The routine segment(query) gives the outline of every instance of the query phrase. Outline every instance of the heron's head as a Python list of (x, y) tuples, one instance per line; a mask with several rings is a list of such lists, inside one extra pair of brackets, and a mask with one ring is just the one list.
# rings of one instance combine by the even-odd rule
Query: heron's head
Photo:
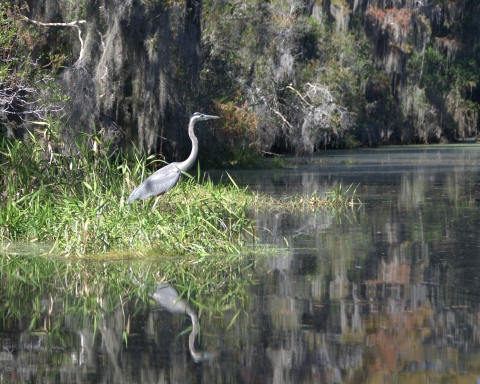
[(203, 121), (205, 120), (216, 119), (220, 118), (219, 116), (203, 114), (204, 113), (195, 112), (191, 117), (191, 122)]

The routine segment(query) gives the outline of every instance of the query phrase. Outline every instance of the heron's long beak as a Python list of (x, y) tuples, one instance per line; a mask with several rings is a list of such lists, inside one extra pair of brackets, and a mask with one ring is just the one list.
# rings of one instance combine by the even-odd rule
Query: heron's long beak
[(204, 120), (217, 119), (221, 118), (219, 116), (211, 115), (204, 115)]

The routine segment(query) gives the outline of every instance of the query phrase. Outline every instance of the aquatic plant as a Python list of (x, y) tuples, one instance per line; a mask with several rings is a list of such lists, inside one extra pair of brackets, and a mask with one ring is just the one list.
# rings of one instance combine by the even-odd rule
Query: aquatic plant
[(272, 198), (259, 194), (255, 195), (251, 205), (256, 208), (273, 209), (277, 210), (302, 209), (311, 209), (352, 208), (356, 205), (362, 204), (360, 200), (356, 196), (356, 190), (359, 185), (350, 184), (345, 190), (341, 182), (337, 187), (326, 191), (326, 194), (320, 195), (316, 190), (308, 196), (295, 195), (278, 199)]
[(361, 201), (359, 199), (355, 199), (356, 190), (358, 187), (358, 183), (355, 187), (354, 184), (350, 184), (345, 191), (341, 183), (335, 188), (331, 189), (327, 191), (324, 197), (324, 203), (328, 204), (335, 207), (348, 206), (352, 207), (356, 204), (361, 204)]

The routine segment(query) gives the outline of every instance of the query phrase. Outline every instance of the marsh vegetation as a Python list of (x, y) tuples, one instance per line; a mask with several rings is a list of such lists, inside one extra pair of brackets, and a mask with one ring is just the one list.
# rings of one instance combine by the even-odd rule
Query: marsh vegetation
[(288, 199), (276, 200), (237, 186), (232, 177), (219, 183), (214, 183), (198, 171), (195, 176), (185, 174), (178, 186), (159, 198), (158, 204), (153, 198), (126, 206), (125, 201), (131, 191), (157, 167), (163, 165), (154, 156), (146, 158), (137, 152), (130, 156), (122, 156), (109, 150), (109, 145), (103, 142), (103, 134), (77, 136), (75, 155), (68, 156), (52, 149), (61, 144), (55, 137), (55, 130), (53, 124), (31, 133), (28, 140), (0, 138), (0, 164), (5, 175), (0, 203), (0, 236), (4, 246), (17, 241), (47, 243), (51, 244), (51, 252), (70, 255), (109, 253), (114, 257), (133, 255), (145, 256), (152, 255), (213, 254), (240, 253), (243, 247), (255, 241), (254, 223), (248, 213), (254, 207), (276, 209), (335, 206), (348, 205), (353, 199), (354, 191), (338, 189), (323, 197), (313, 194), (309, 197), (293, 196)]

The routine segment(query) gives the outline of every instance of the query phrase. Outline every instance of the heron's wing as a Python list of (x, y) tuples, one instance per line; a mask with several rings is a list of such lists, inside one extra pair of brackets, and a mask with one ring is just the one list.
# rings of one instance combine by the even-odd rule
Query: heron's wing
[(165, 193), (176, 185), (180, 179), (181, 173), (177, 166), (177, 163), (172, 163), (160, 169), (147, 178), (144, 182), (132, 192), (127, 201), (127, 205), (136, 200), (142, 200), (147, 198)]

